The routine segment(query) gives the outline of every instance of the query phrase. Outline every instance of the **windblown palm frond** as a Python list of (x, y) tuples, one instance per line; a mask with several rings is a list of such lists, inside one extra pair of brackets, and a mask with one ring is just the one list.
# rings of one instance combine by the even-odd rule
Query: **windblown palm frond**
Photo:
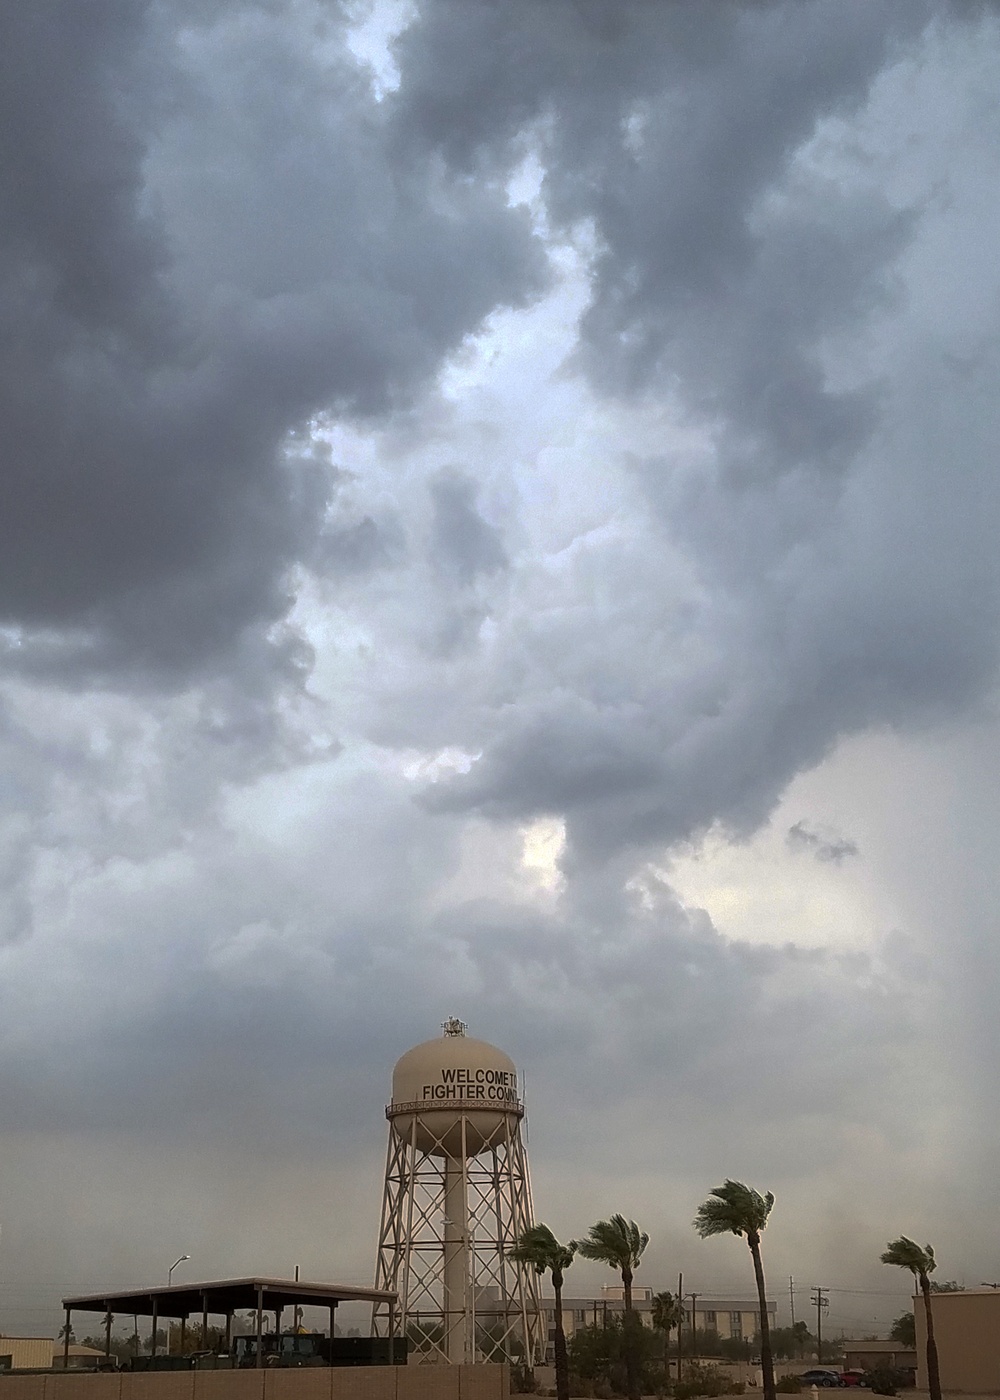
[(927, 1383), (930, 1400), (942, 1400), (942, 1392), (932, 1304), (932, 1291), (928, 1276), (936, 1269), (936, 1261), (933, 1248), (928, 1244), (922, 1247), (908, 1237), (902, 1236), (888, 1244), (881, 1256), (881, 1262), (907, 1269), (918, 1279), (924, 1306), (926, 1333), (925, 1349), (927, 1370)]
[(575, 1243), (565, 1245), (558, 1241), (549, 1227), (540, 1222), (525, 1230), (507, 1253), (507, 1258), (533, 1268), (539, 1276), (547, 1272), (551, 1275), (554, 1298), (554, 1352), (557, 1400), (569, 1400), (570, 1389), (568, 1356), (563, 1322), (562, 1301), (563, 1274), (573, 1261), (576, 1248)]
[(590, 1229), (586, 1239), (572, 1242), (575, 1250), (585, 1258), (606, 1264), (620, 1272), (623, 1283), (626, 1331), (626, 1349), (627, 1393), (630, 1400), (640, 1400), (639, 1364), (636, 1325), (642, 1331), (633, 1309), (632, 1290), (633, 1271), (638, 1266), (649, 1239), (648, 1234), (640, 1230), (635, 1220), (627, 1220), (620, 1214), (614, 1214), (607, 1220), (598, 1221)]
[(561, 1275), (572, 1263), (575, 1252), (574, 1244), (565, 1245), (558, 1241), (549, 1227), (543, 1223), (538, 1223), (524, 1231), (514, 1246), (507, 1252), (510, 1259), (533, 1268), (540, 1275), (548, 1272)]
[(649, 1239), (648, 1233), (641, 1231), (634, 1220), (627, 1220), (620, 1214), (614, 1214), (607, 1220), (599, 1221), (591, 1227), (586, 1238), (572, 1243), (577, 1253), (590, 1260), (604, 1263), (614, 1268), (632, 1270), (638, 1266)]
[(722, 1186), (714, 1189), (709, 1198), (699, 1207), (694, 1223), (699, 1234), (704, 1238), (729, 1233), (741, 1236), (758, 1236), (765, 1227), (774, 1202), (773, 1194), (768, 1192), (764, 1195), (743, 1183), (727, 1179)]
[(771, 1192), (762, 1194), (744, 1183), (727, 1178), (698, 1209), (694, 1224), (702, 1239), (729, 1233), (744, 1237), (752, 1256), (758, 1297), (763, 1400), (776, 1400), (775, 1382), (770, 1340), (765, 1281), (761, 1252), (761, 1237), (775, 1200)]
[(673, 1295), (668, 1291), (655, 1293), (652, 1298), (651, 1319), (653, 1327), (660, 1331), (669, 1332), (682, 1325), (685, 1316), (680, 1298)]
[(916, 1276), (923, 1274), (928, 1275), (936, 1269), (936, 1262), (933, 1248), (928, 1244), (922, 1248), (914, 1241), (904, 1235), (888, 1244), (887, 1249), (881, 1254), (881, 1262), (909, 1269)]

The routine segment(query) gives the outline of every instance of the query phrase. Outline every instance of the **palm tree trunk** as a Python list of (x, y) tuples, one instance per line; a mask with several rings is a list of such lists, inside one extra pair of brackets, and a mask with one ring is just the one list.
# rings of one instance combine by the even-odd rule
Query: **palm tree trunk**
[(628, 1400), (641, 1400), (639, 1386), (638, 1363), (635, 1327), (637, 1320), (633, 1310), (632, 1291), (633, 1274), (630, 1268), (623, 1268), (621, 1272), (624, 1292), (624, 1336)]
[[(767, 1308), (765, 1281), (760, 1252), (759, 1234), (752, 1234), (747, 1237), (752, 1256), (758, 1293), (759, 1309), (760, 1343), (764, 1400), (776, 1400), (775, 1384)], [(939, 1394), (931, 1400), (942, 1400)]]
[(924, 1303), (926, 1323), (926, 1356), (928, 1379), (929, 1400), (942, 1400), (938, 1355), (934, 1331), (929, 1280), (926, 1272), (921, 1272), (919, 1276), (920, 1287)]
[(569, 1400), (569, 1370), (567, 1344), (563, 1325), (562, 1304), (562, 1276), (553, 1272), (554, 1312), (554, 1351), (557, 1400)]

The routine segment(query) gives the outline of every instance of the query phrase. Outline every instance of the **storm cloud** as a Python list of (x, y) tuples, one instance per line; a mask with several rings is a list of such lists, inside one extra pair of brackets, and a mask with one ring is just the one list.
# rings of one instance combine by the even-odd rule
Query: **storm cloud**
[(384, 414), (434, 373), (442, 357), (498, 303), (520, 301), (540, 284), (544, 262), (524, 220), (495, 190), (456, 181), (425, 163), (394, 158), (390, 127), (349, 49), (346, 14), (325, 4), (154, 7), (124, 0), (103, 1), (84, 12), (67, 2), (10, 12), (4, 23), (4, 183), (9, 195), (3, 242), (4, 348), (3, 393), (5, 506), (0, 554), (0, 612), (25, 645), (34, 631), (63, 633), (68, 652), (110, 669), (185, 669), (230, 646), (243, 627), (278, 620), (289, 607), (284, 572), (310, 552), (322, 519), (328, 484), (281, 450), (316, 410), (333, 406), (360, 415)]
[(877, 1250), (893, 1232), (940, 1238), (973, 1272), (994, 1267), (944, 1181), (985, 1202), (991, 1188), (995, 960), (996, 676), (1000, 633), (997, 262), (1000, 31), (995, 6), (928, 0), (377, 0), (33, 1), (0, 20), (0, 306), (3, 310), (0, 553), (0, 1111), (0, 1326), (46, 1327), (59, 1284), (145, 1283), (172, 1250), (197, 1255), (200, 1271), (370, 1273), (388, 1073), (397, 1054), (457, 1013), (526, 1070), (539, 1212), (569, 1236), (609, 1209), (636, 1215), (654, 1236), (648, 1271), (699, 1269), (708, 1292), (746, 1288), (738, 1270), (710, 1272), (687, 1225), (701, 1192), (729, 1173), (776, 1190), (785, 1216), (772, 1255), (779, 1269), (827, 1268), (877, 1290)]

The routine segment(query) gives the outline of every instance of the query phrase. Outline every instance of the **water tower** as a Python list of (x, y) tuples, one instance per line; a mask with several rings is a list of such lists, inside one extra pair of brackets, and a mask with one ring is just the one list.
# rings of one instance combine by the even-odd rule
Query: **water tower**
[[(444, 1037), (415, 1046), (398, 1060), (392, 1076), (392, 1102), (388, 1105), (389, 1135), (375, 1286), (398, 1292), (400, 1326), (411, 1341), (413, 1360), (451, 1363), (512, 1360), (534, 1365), (542, 1359), (543, 1342), (535, 1274), (508, 1259), (507, 1252), (533, 1220), (527, 1160), (521, 1135), (523, 1110), (514, 1063), (498, 1047), (467, 1037), (464, 1023), (453, 1019), (443, 1023)], [(375, 1331), (384, 1335), (388, 1325), (386, 1308), (375, 1306)]]

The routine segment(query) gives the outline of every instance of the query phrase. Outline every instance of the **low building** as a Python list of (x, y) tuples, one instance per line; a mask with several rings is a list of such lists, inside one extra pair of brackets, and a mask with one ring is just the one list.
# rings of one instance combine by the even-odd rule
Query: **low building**
[(67, 1352), (62, 1341), (53, 1344), (54, 1349), (50, 1365), (56, 1369), (85, 1370), (95, 1370), (106, 1360), (104, 1351), (80, 1344), (71, 1343)]
[(0, 1335), (0, 1371), (11, 1371), (48, 1368), (52, 1366), (53, 1353), (55, 1344), (54, 1339), (46, 1337), (33, 1337)]
[[(1000, 1395), (1000, 1289), (985, 1288), (932, 1294), (932, 1311), (942, 1387), (943, 1391), (959, 1394)], [(917, 1388), (924, 1390), (928, 1388), (926, 1361), (926, 1327), (923, 1299), (919, 1295), (914, 1299), (917, 1363)]]
[[(698, 1331), (715, 1331), (721, 1339), (753, 1339), (759, 1330), (757, 1301), (745, 1299), (710, 1299), (695, 1295), (694, 1320)], [(601, 1288), (600, 1297), (563, 1297), (563, 1327), (568, 1338), (581, 1327), (599, 1325), (624, 1312), (624, 1288), (620, 1285), (607, 1285)], [(633, 1287), (633, 1306), (644, 1325), (652, 1326), (653, 1291), (650, 1287)], [(540, 1301), (547, 1333), (551, 1342), (554, 1329), (554, 1299), (550, 1296), (543, 1296)], [(692, 1323), (692, 1305), (690, 1295), (685, 1301), (685, 1331), (690, 1334)], [(776, 1326), (776, 1303), (768, 1300), (767, 1307), (770, 1326)]]
[(897, 1341), (865, 1339), (861, 1340), (845, 1340), (840, 1343), (842, 1347), (845, 1360), (845, 1368), (849, 1370), (870, 1370), (886, 1367), (908, 1370), (916, 1369), (917, 1363), (917, 1354), (915, 1349), (907, 1347)]
[(0, 1335), (0, 1371), (18, 1371), (68, 1367), (70, 1369), (95, 1369), (104, 1359), (104, 1353), (84, 1345), (70, 1343), (67, 1357), (64, 1342), (45, 1337), (17, 1337)]

